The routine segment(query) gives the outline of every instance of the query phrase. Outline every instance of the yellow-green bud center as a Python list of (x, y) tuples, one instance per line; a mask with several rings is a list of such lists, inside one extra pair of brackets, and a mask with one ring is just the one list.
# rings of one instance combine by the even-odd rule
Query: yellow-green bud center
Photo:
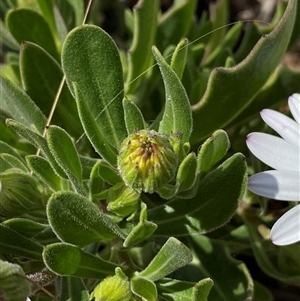
[(136, 188), (151, 193), (158, 189), (174, 178), (177, 168), (177, 156), (167, 137), (152, 130), (140, 130), (142, 131), (135, 132), (123, 141), (118, 159), (118, 167), (125, 184), (132, 188)]

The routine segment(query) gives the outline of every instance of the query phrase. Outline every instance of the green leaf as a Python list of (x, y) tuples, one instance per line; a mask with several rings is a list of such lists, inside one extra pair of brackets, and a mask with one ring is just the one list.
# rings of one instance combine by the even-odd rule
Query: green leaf
[(151, 237), (157, 228), (157, 225), (151, 222), (145, 220), (143, 221), (139, 221), (139, 223), (133, 228), (124, 241), (123, 246), (126, 247), (131, 247), (140, 243)]
[(67, 175), (75, 190), (80, 194), (85, 195), (84, 189), (82, 185), (82, 169), (80, 160), (79, 155), (71, 138), (64, 130), (57, 126), (50, 126), (47, 131), (47, 140), (49, 148), (52, 154), (57, 162)]
[(45, 183), (48, 187), (54, 191), (58, 191), (61, 190), (61, 178), (55, 174), (55, 173), (52, 168), (48, 161), (42, 157), (34, 155), (29, 155), (31, 156), (26, 156), (26, 161), (29, 167), (37, 177)]
[[(76, 95), (73, 83), (77, 85), (77, 100), (80, 95), (81, 105), (78, 105), (79, 114), (87, 135), (97, 151), (102, 155), (103, 149), (96, 140), (97, 136), (96, 132), (100, 132), (107, 144), (112, 146), (118, 148), (127, 135), (124, 120), (124, 114), (122, 106), (123, 92), (123, 78), (122, 67), (117, 47), (112, 39), (108, 34), (98, 27), (91, 25), (84, 25), (75, 29), (69, 33), (64, 43), (62, 53), (62, 64), (66, 77), (68, 85), (74, 96)], [(86, 118), (91, 118), (94, 120), (93, 127), (90, 126), (91, 121)], [(87, 102), (84, 108), (82, 101)]]
[[(206, 278), (201, 280), (197, 283), (189, 282), (166, 278), (163, 278), (157, 282), (157, 287), (161, 296), (165, 299), (169, 301), (191, 301), (189, 300), (198, 301), (207, 301), (206, 297), (210, 288), (213, 284), (213, 282), (210, 278)], [(202, 294), (199, 298), (200, 291)]]
[(227, 222), (235, 212), (239, 203), (245, 191), (246, 185), (247, 174), (245, 158), (242, 154), (238, 153), (228, 159), (215, 170), (210, 173), (200, 182), (198, 190), (195, 196), (189, 199), (184, 199), (176, 198), (164, 204), (153, 209), (148, 210), (148, 219), (159, 226), (154, 235), (183, 235), (201, 233), (205, 233), (221, 226)]
[(53, 35), (54, 40), (57, 47), (59, 49), (61, 48), (62, 44), (59, 37), (58, 31), (55, 20), (54, 13), (54, 1), (52, 0), (48, 1), (38, 0), (36, 1), (41, 12), (48, 25)]
[(157, 254), (145, 269), (141, 272), (137, 274), (137, 275), (148, 279), (154, 281), (158, 280), (171, 273), (179, 268), (184, 266), (189, 263), (192, 259), (192, 254), (188, 248), (178, 240), (174, 237), (170, 237)]
[(213, 281), (209, 278), (205, 278), (207, 279), (204, 279), (195, 284), (194, 288), (193, 289), (191, 301), (206, 301), (208, 300), (208, 296), (212, 287), (213, 287)]
[[(197, 235), (188, 237), (190, 243), (188, 244), (196, 258), (193, 263), (183, 268), (180, 272), (184, 277), (190, 281), (201, 278), (210, 277), (213, 281), (214, 285), (211, 289), (211, 283), (207, 283), (207, 286), (204, 286), (204, 291), (197, 291), (197, 284), (194, 290), (194, 296), (201, 296), (201, 292), (205, 296), (209, 293), (209, 300), (219, 300), (230, 301), (234, 300), (238, 301), (251, 300), (253, 296), (253, 281), (245, 264), (239, 261), (234, 259), (230, 256), (225, 242), (214, 240), (201, 235)], [(173, 277), (178, 277), (175, 271)], [(193, 273), (189, 272), (193, 269)], [(229, 278), (228, 275), (232, 275)]]
[[(20, 51), (20, 69), (23, 87), (26, 92), (42, 111), (48, 117), (63, 77), (62, 69), (59, 64), (41, 47), (31, 42), (23, 42)], [(78, 136), (82, 134), (83, 130), (80, 124), (76, 104), (66, 85), (63, 86), (59, 100), (52, 119), (52, 123), (61, 126), (71, 135)]]
[(222, 130), (217, 130), (202, 144), (197, 158), (198, 162), (198, 173), (201, 173), (201, 175), (205, 175), (215, 164), (225, 156), (230, 146), (230, 142), (228, 136), (226, 132)]
[[(61, 280), (61, 291), (62, 289), (59, 301), (90, 301), (89, 294), (88, 290), (87, 290), (82, 279), (77, 277), (62, 277)], [(80, 296), (80, 300), (78, 299)]]
[(239, 64), (232, 68), (217, 68), (212, 71), (206, 92), (200, 101), (192, 107), (194, 124), (194, 129), (191, 138), (193, 143), (199, 141), (207, 136), (213, 131), (226, 125), (245, 109), (250, 103), (257, 92), (266, 82), (281, 60), (286, 50), (293, 28), (296, 12), (296, 1), (292, 0), (288, 2), (286, 11), (279, 23), (271, 33), (262, 37), (247, 57)]
[(31, 286), (30, 282), (26, 278), (26, 276), (21, 266), (6, 261), (0, 260), (0, 284), (1, 282), (0, 293), (1, 299), (7, 301), (24, 301), (29, 295), (31, 291)]
[(23, 162), (24, 161), (23, 159), (13, 147), (9, 144), (5, 143), (5, 142), (0, 140), (0, 153), (6, 153), (12, 155), (18, 159)]
[(98, 172), (101, 178), (106, 182), (112, 186), (113, 186), (121, 182), (123, 182), (121, 177), (120, 177), (119, 173), (116, 168), (111, 167), (110, 165), (103, 160), (99, 160), (97, 163)]
[(166, 135), (170, 135), (171, 133), (175, 133), (182, 132), (182, 143), (188, 142), (192, 131), (192, 119), (190, 105), (186, 92), (181, 82), (176, 74), (172, 69), (166, 62), (155, 46), (152, 47), (154, 56), (159, 66), (161, 72), (165, 87), (166, 95), (166, 101), (163, 116), (159, 126), (159, 133), (162, 133)]
[(37, 44), (43, 48), (59, 62), (59, 55), (49, 26), (43, 17), (35, 11), (30, 9), (20, 8), (9, 11), (6, 16), (6, 21), (7, 27), (16, 40), (20, 44), (24, 41), (29, 41)]
[(100, 175), (99, 174), (99, 167), (100, 161), (98, 161), (93, 167), (91, 173), (90, 172), (89, 189), (89, 199), (91, 200), (95, 200), (93, 199), (98, 197), (96, 195), (102, 192), (104, 184), (104, 182)]
[(5, 26), (4, 22), (1, 19), (0, 21), (0, 34), (1, 42), (5, 45), (14, 50), (18, 51), (20, 46), (19, 44), (14, 38)]
[(84, 246), (96, 241), (109, 240), (117, 236), (125, 239), (125, 236), (114, 222), (108, 217), (93, 203), (86, 198), (72, 192), (59, 192), (53, 194), (49, 200), (47, 206), (47, 214), (51, 227), (58, 237), (63, 241), (75, 244), (79, 246)]
[(177, 172), (177, 176), (176, 181), (177, 191), (185, 191), (191, 189), (191, 188), (195, 183), (197, 176), (197, 161), (195, 153), (192, 152), (184, 158), (184, 159), (180, 164)]
[(39, 233), (47, 228), (47, 225), (42, 224), (35, 221), (23, 218), (13, 218), (11, 219), (5, 220), (2, 224), (6, 226), (24, 236), (28, 237), (32, 237)]
[(193, 18), (197, 4), (196, 0), (187, 0), (182, 1), (175, 1), (171, 8), (164, 14), (160, 18), (157, 32), (156, 41), (158, 48), (162, 51), (171, 44), (177, 45), (178, 42), (184, 37), (186, 37), (192, 24)]
[[(1, 169), (3, 169), (4, 165), (6, 166), (6, 169), (13, 168), (19, 169), (24, 172), (28, 172), (28, 170), (26, 166), (25, 166), (23, 162), (14, 156), (6, 153), (0, 153), (0, 163)], [(2, 171), (6, 171), (4, 170), (2, 170)]]
[(112, 145), (108, 144), (102, 132), (99, 128), (98, 122), (95, 118), (94, 113), (89, 107), (87, 101), (82, 96), (81, 91), (78, 90), (78, 86), (74, 83), (76, 101), (79, 113), (79, 116), (86, 134), (95, 150), (101, 155), (101, 157), (112, 165), (116, 165), (117, 159), (117, 151)]
[(105, 261), (99, 257), (83, 251), (83, 250), (78, 247), (71, 244), (63, 243), (56, 243), (45, 246), (43, 253), (43, 259), (46, 265), (50, 270), (59, 275), (64, 276), (73, 276), (87, 278), (92, 278), (101, 279), (108, 275), (112, 275), (117, 265), (110, 262)]
[(143, 116), (140, 110), (135, 103), (131, 101), (125, 97), (123, 100), (124, 115), (125, 119), (125, 123), (128, 135), (132, 134), (134, 131), (141, 130), (145, 129), (146, 127), (145, 121)]
[(156, 301), (157, 299), (157, 290), (155, 284), (150, 280), (142, 277), (136, 276), (135, 276), (130, 280), (131, 288), (132, 292), (143, 299), (143, 300), (152, 301)]
[(187, 39), (183, 39), (176, 47), (175, 51), (173, 53), (171, 61), (171, 66), (179, 78), (180, 79), (182, 78), (183, 72), (186, 64), (188, 48), (188, 41)]
[(297, 92), (300, 93), (300, 71), (292, 70), (286, 66), (279, 65), (268, 81), (265, 85), (260, 91), (253, 99), (247, 108), (235, 119), (230, 124), (235, 124), (247, 121), (248, 120), (265, 108), (274, 106), (282, 101), (286, 101), (290, 95)]
[(4, 100), (9, 108), (12, 117), (19, 122), (30, 128), (30, 129), (39, 133), (43, 133), (46, 123), (46, 118), (41, 111), (24, 91), (22, 90), (6, 78), (1, 75), (0, 78), (0, 87), (2, 100)]
[(280, 280), (280, 281), (296, 285), (299, 283), (300, 278), (299, 271), (300, 261), (298, 256), (300, 249), (298, 244), (294, 244), (286, 246), (277, 246), (273, 244), (270, 240), (263, 239), (260, 234), (257, 230), (257, 226), (244, 215), (243, 214), (243, 218), (248, 230), (251, 246), (255, 259), (257, 263), (263, 272), (273, 278)]
[(14, 255), (36, 260), (41, 260), (42, 256), (43, 246), (39, 244), (33, 240), (25, 237), (17, 232), (2, 224), (0, 224), (0, 238), (1, 236), (0, 245), (0, 251), (1, 253)]
[(7, 119), (6, 122), (7, 126), (11, 128), (17, 133), (26, 139), (36, 147), (41, 149), (42, 152), (48, 160), (56, 174), (63, 178), (67, 178), (66, 174), (65, 173), (57, 163), (49, 149), (46, 139), (40, 135), (36, 133), (27, 127), (16, 121), (11, 119)]
[(159, 6), (159, 0), (141, 0), (135, 5), (133, 10), (134, 18), (134, 34), (132, 43), (131, 47), (128, 52), (128, 73), (126, 81), (126, 94), (133, 93), (139, 85), (140, 82), (145, 71), (151, 66), (152, 62), (151, 47), (155, 42), (155, 38), (157, 22), (157, 18)]

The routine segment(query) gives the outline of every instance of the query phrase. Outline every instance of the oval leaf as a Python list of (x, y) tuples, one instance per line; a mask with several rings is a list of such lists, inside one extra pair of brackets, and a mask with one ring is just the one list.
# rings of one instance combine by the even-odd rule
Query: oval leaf
[(139, 276), (146, 278), (152, 281), (158, 280), (171, 273), (179, 268), (184, 266), (190, 262), (191, 262), (193, 257), (191, 251), (187, 247), (174, 237), (170, 237), (157, 254), (149, 264), (142, 272), (138, 273), (138, 277)]
[(80, 160), (79, 155), (71, 138), (64, 130), (57, 126), (49, 126), (47, 133), (47, 140), (49, 148), (58, 164), (60, 165), (67, 175), (75, 190), (80, 194), (85, 195), (84, 190), (82, 186), (82, 169)]
[[(98, 145), (95, 140), (97, 137), (94, 132), (97, 131), (101, 132), (107, 144), (111, 145), (116, 148), (118, 148), (127, 135), (124, 120), (124, 115), (122, 106), (123, 92), (123, 76), (122, 67), (117, 47), (112, 39), (108, 34), (98, 27), (91, 25), (85, 25), (71, 31), (68, 35), (64, 43), (62, 53), (62, 64), (70, 91), (75, 95), (73, 84), (75, 82), (81, 95), (80, 97), (86, 102), (86, 108), (79, 107), (79, 111), (86, 109), (95, 121), (93, 130), (85, 125), (91, 123), (83, 117), (85, 116), (80, 112), (83, 125), (85, 128), (87, 136), (95, 147)], [(101, 155), (102, 149), (95, 148)]]
[(108, 217), (94, 204), (84, 197), (72, 192), (59, 192), (52, 195), (47, 204), (47, 213), (50, 225), (58, 237), (63, 241), (75, 244), (79, 246), (84, 246), (96, 241), (105, 240), (109, 240), (118, 236), (125, 239), (124, 235), (116, 224)]
[(93, 255), (89, 253), (85, 252), (80, 248), (76, 246), (70, 244), (64, 243), (55, 243), (45, 246), (43, 253), (43, 259), (46, 265), (50, 270), (59, 275), (64, 276), (72, 276), (88, 278), (95, 278), (100, 279), (105, 277), (105, 276), (114, 274), (115, 269), (117, 265), (103, 260), (99, 257)]

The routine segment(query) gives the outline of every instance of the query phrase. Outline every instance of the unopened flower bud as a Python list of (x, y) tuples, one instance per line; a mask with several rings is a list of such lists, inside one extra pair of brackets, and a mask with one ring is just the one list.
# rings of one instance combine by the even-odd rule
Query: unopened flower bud
[(10, 301), (21, 300), (25, 300), (28, 295), (30, 294), (31, 288), (30, 282), (25, 278), (25, 274), (21, 266), (6, 261), (0, 260), (0, 300)]
[(121, 175), (126, 185), (132, 188), (140, 189), (146, 192), (152, 193), (173, 179), (176, 173), (178, 162), (178, 158), (168, 138), (164, 135), (158, 133), (152, 130), (141, 130), (132, 134), (122, 142), (121, 148), (118, 158), (118, 167)]
[(127, 278), (120, 277), (119, 275), (116, 275), (112, 276), (108, 276), (97, 285), (91, 295), (91, 298), (93, 298), (97, 301), (128, 301), (133, 300), (132, 297), (132, 293), (130, 289), (130, 284)]
[(0, 217), (13, 217), (39, 209), (43, 209), (43, 203), (44, 195), (40, 185), (36, 179), (30, 175), (15, 169), (10, 169), (0, 174), (0, 181), (1, 185), (0, 196)]

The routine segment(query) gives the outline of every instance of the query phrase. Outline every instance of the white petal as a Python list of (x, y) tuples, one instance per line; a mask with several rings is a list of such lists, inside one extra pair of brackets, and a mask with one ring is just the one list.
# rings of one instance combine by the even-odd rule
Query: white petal
[(261, 111), (261, 116), (264, 121), (273, 129), (285, 140), (290, 143), (298, 147), (299, 147), (300, 135), (300, 128), (298, 123), (292, 119), (283, 114), (273, 110), (267, 109), (265, 109)]
[(248, 189), (254, 193), (265, 197), (278, 200), (295, 201), (300, 201), (300, 172), (292, 171), (286, 171), (270, 170), (272, 171), (267, 171), (256, 174), (250, 177), (248, 181)]
[(296, 93), (293, 94), (293, 95), (289, 97), (288, 101), (290, 110), (294, 118), (297, 122), (299, 125), (300, 123), (300, 94)]
[(270, 237), (273, 243), (277, 245), (287, 245), (300, 241), (300, 205), (297, 205), (284, 214), (272, 227)]
[(263, 133), (250, 133), (247, 137), (247, 145), (251, 152), (260, 160), (269, 166), (275, 169), (284, 170), (290, 170), (299, 171), (300, 167), (300, 159), (299, 148), (286, 142), (286, 141), (278, 137)]

